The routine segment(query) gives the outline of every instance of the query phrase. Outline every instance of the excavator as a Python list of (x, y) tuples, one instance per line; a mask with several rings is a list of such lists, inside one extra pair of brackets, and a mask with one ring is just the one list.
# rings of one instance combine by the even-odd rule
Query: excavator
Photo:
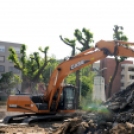
[[(130, 57), (134, 57), (134, 52), (130, 47), (129, 49), (128, 45), (134, 45), (134, 43), (122, 41), (114, 40), (110, 41), (100, 40), (95, 45), (95, 47), (86, 50), (73, 57), (69, 57), (65, 59), (62, 63), (61, 62), (53, 72), (50, 78), (48, 86), (44, 94), (42, 95), (34, 95), (28, 94), (30, 95), (21, 94), (11, 95), (8, 97), (7, 104), (7, 111), (10, 112), (20, 112), (24, 114), (20, 115), (8, 116), (4, 119), (3, 123), (10, 123), (16, 121), (18, 118), (21, 119), (21, 122), (28, 122), (28, 123), (34, 120), (45, 119), (55, 118), (59, 118), (66, 114), (73, 113), (75, 112), (76, 108), (76, 92), (77, 88), (71, 85), (64, 85), (64, 79), (70, 74), (88, 65), (90, 65), (97, 61), (102, 59), (108, 56), (119, 56)], [(25, 115), (25, 118), (21, 118), (24, 117)]]

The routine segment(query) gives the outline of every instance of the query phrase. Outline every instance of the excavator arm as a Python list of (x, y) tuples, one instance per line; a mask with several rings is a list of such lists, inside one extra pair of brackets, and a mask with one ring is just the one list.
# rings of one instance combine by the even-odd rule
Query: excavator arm
[(88, 65), (92, 64), (97, 61), (106, 57), (107, 56), (103, 51), (97, 50), (96, 52), (95, 48), (91, 48), (91, 49), (85, 51), (61, 63), (55, 70), (52, 75), (50, 79), (49, 84), (47, 91), (47, 96), (46, 96), (49, 101), (49, 108), (50, 108), (52, 103), (53, 97), (58, 90), (58, 96), (56, 100), (56, 107), (57, 107), (60, 97), (60, 95), (62, 91), (63, 86), (62, 85), (64, 78), (69, 75), (69, 74), (81, 69), (82, 68)]

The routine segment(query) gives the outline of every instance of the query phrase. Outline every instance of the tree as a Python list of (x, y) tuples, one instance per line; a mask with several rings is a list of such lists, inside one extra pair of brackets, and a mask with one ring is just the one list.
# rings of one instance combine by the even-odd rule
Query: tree
[[(76, 38), (76, 40), (83, 46), (81, 48), (77, 47), (78, 50), (81, 51), (81, 52), (91, 48), (91, 43), (94, 42), (93, 39), (93, 34), (90, 32), (91, 31), (85, 28), (83, 28), (81, 32), (79, 29), (77, 29), (75, 30), (74, 35)], [(80, 83), (81, 85), (80, 76), (80, 70), (76, 72), (76, 77), (79, 79), (76, 79), (76, 83), (78, 86), (79, 92), (81, 90), (80, 87), (81, 89), (80, 85), (81, 87)], [(80, 97), (80, 92), (79, 95)]]
[[(71, 57), (75, 56), (76, 52), (76, 40), (75, 39), (71, 40), (67, 38), (65, 38), (63, 39), (61, 35), (60, 38), (64, 43), (72, 48), (71, 56), (73, 56)], [(80, 94), (79, 92), (80, 86), (80, 73), (78, 69), (76, 72), (75, 82), (74, 86), (75, 84), (77, 88), (78, 86), (78, 90), (76, 92), (76, 100), (77, 104), (76, 106), (78, 109), (79, 105), (80, 100), (79, 102), (79, 100), (80, 96), (79, 98)], [(71, 76), (72, 76), (72, 75), (71, 74)]]
[[(81, 32), (79, 29), (77, 29), (75, 30), (74, 35), (76, 38), (76, 39), (71, 40), (67, 38), (65, 38), (63, 39), (61, 35), (60, 37), (61, 39), (65, 44), (70, 46), (71, 48), (72, 46), (72, 55), (70, 56), (74, 56), (76, 53), (76, 47), (75, 49), (76, 45), (76, 41), (78, 41), (82, 46), (81, 48), (77, 47), (77, 50), (81, 51), (81, 52), (86, 50), (90, 48), (92, 46), (90, 46), (93, 41), (93, 35), (88, 29), (84, 28), (83, 28)], [(78, 96), (77, 101), (80, 95), (80, 87), (81, 89), (80, 85), (81, 81), (80, 80), (80, 70), (79, 70), (77, 71), (76, 72), (76, 86), (78, 87), (78, 91), (77, 96), (77, 98)], [(78, 100), (77, 102), (79, 102)]]
[(0, 84), (0, 90), (3, 91), (8, 95), (11, 93), (11, 89), (12, 89), (18, 85), (21, 81), (19, 76), (14, 74), (12, 73), (14, 72), (7, 72), (2, 74), (1, 73)]
[(64, 43), (72, 48), (71, 56), (74, 56), (76, 53), (76, 48), (75, 50), (76, 44), (76, 40), (74, 39), (71, 40), (67, 38), (62, 39), (64, 38), (61, 36), (60, 37), (60, 38)]
[(44, 51), (40, 46), (39, 50), (44, 54), (44, 58), (40, 57), (39, 53), (37, 52), (35, 52), (28, 57), (26, 55), (26, 45), (22, 45), (21, 48), (20, 54), (21, 54), (20, 60), (19, 60), (18, 56), (14, 50), (13, 48), (9, 48), (10, 55), (9, 55), (8, 59), (12, 61), (14, 63), (14, 67), (18, 69), (22, 72), (22, 79), (23, 81), (22, 86), (22, 90), (26, 89), (26, 88), (31, 86), (31, 82), (32, 83), (35, 85), (37, 84), (35, 83), (42, 82), (43, 80), (43, 75), (42, 75), (45, 68), (52, 59), (47, 56), (47, 55), (49, 48), (48, 46), (44, 48)]
[[(119, 63), (124, 61), (127, 57), (114, 56), (115, 62), (116, 63), (113, 75), (111, 78), (110, 82), (109, 82), (108, 97), (108, 99), (111, 95), (113, 83), (117, 72), (119, 67)], [(121, 26), (115, 25), (113, 29), (114, 33), (113, 35), (113, 39), (115, 40), (116, 43), (116, 40), (120, 40), (127, 41), (128, 39), (126, 35), (124, 35), (123, 31), (123, 27)]]
[(44, 83), (48, 83), (50, 79), (50, 77), (53, 71), (58, 65), (59, 62), (55, 59), (53, 59), (55, 58), (51, 59), (51, 63), (50, 61), (44, 69), (43, 74), (42, 72), (43, 78)]

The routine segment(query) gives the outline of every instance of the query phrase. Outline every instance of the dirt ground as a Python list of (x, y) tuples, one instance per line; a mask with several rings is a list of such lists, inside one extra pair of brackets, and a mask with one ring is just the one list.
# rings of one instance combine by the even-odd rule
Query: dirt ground
[(36, 133), (41, 134), (49, 134), (48, 131), (50, 131), (46, 129), (44, 125), (43, 127), (43, 124), (38, 123), (34, 124), (32, 124), (29, 126), (24, 124), (22, 125), (15, 124), (7, 125), (2, 123), (2, 119), (6, 116), (9, 115), (13, 115), (17, 113), (12, 113), (6, 112), (6, 107), (5, 105), (1, 105), (0, 108), (0, 134), (38, 134)]
[[(0, 134), (53, 134), (53, 132), (57, 127), (58, 126), (62, 126), (63, 122), (64, 121), (56, 121), (52, 122), (48, 121), (50, 122), (46, 121), (47, 122), (43, 121), (43, 122), (30, 123), (30, 125), (24, 124), (16, 124), (18, 123), (10, 124), (6, 124), (2, 123), (2, 119), (6, 116), (12, 115), (16, 115), (20, 113), (15, 113), (7, 112), (6, 110), (6, 106), (4, 105), (0, 105)], [(78, 113), (86, 113), (83, 111), (78, 111)], [(59, 134), (59, 132), (57, 132), (54, 134)]]
[(0, 118), (1, 120), (4, 116), (5, 118), (6, 112), (6, 106), (2, 106), (4, 105), (0, 106)]

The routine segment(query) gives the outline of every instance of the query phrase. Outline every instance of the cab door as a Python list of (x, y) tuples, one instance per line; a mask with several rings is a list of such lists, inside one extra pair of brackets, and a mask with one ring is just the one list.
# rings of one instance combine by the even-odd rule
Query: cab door
[(69, 110), (76, 109), (76, 99), (75, 92), (76, 88), (71, 86), (66, 86), (68, 87), (64, 87), (63, 94), (63, 100), (64, 110)]

